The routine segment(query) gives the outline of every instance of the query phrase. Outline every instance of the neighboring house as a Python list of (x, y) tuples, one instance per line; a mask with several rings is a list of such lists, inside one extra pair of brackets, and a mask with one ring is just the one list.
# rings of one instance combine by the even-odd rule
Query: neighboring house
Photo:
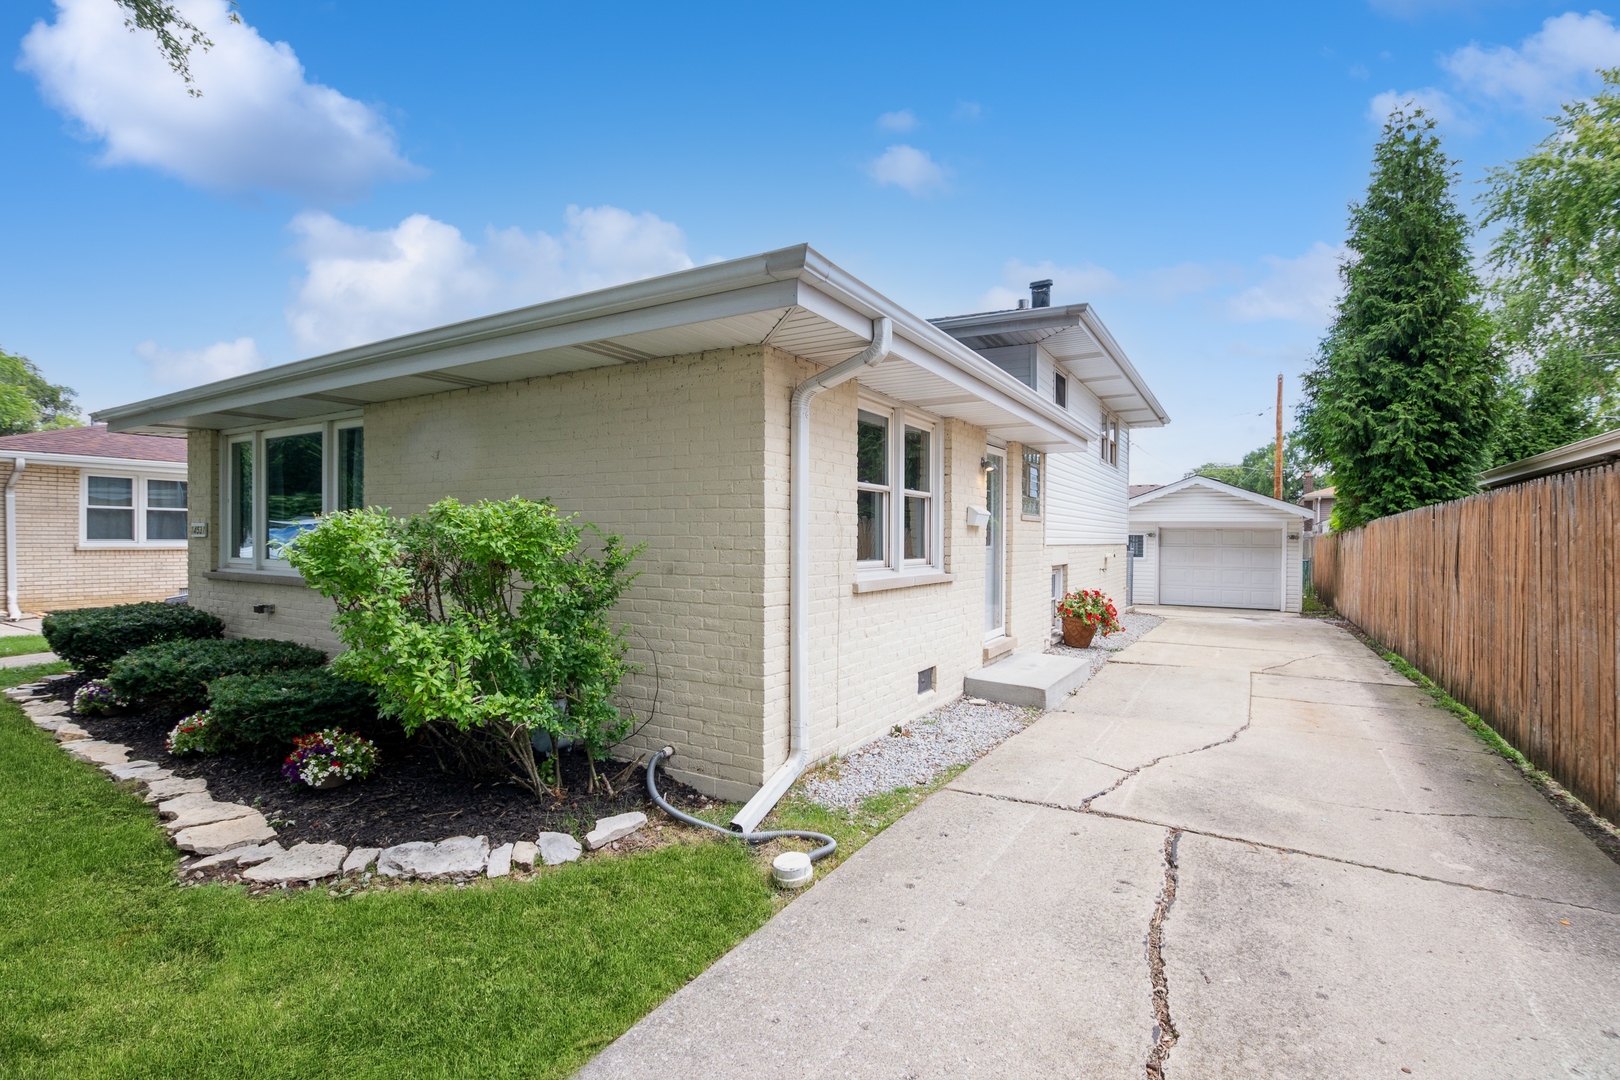
[[(1044, 537), (1044, 563), (1021, 559), (1031, 577), (1019, 587), (1032, 592), (1040, 587), (1036, 576), (1044, 564), (1053, 607), (1051, 630), (1056, 633), (1055, 603), (1069, 590), (1097, 587), (1118, 600), (1127, 600), (1127, 508), (1131, 428), (1167, 424), (1168, 416), (1089, 304), (1050, 307), (1051, 280), (1031, 282), (1031, 304), (1012, 310), (934, 319), (934, 323), (1042, 396), (1097, 428), (1095, 446), (1083, 452), (1043, 455), (1029, 449), (1015, 462), (1008, 539), (1013, 544), (1035, 536)], [(1044, 641), (1018, 637), (1016, 644), (1042, 646)], [(1001, 647), (1010, 652), (1014, 643), (1010, 636)]]
[(1302, 606), (1302, 535), (1312, 516), (1311, 510), (1196, 474), (1130, 499), (1130, 534), (1142, 537), (1142, 551), (1134, 581), (1135, 603), (1300, 611)]
[(4, 565), (7, 618), (68, 608), (160, 599), (185, 589), (187, 577), (187, 441), (179, 438), (111, 432), (103, 425), (0, 436), (0, 479), (5, 485)]
[[(749, 800), (738, 822), (755, 824), (807, 763), (851, 749), (959, 694), (965, 676), (1008, 647), (1043, 649), (1048, 640), (1054, 567), (1078, 583), (1108, 580), (1107, 555), (1124, 547), (1126, 423), (1162, 423), (1162, 413), (1090, 312), (1069, 308), (1060, 344), (1092, 339), (1091, 352), (1054, 357), (1069, 397), (1055, 398), (1052, 371), (1029, 384), (802, 246), (602, 290), (288, 364), (97, 414), (119, 430), (189, 433), (193, 490), (190, 602), (221, 616), (232, 635), (289, 637), (334, 649), (330, 606), (285, 565), (280, 545), (324, 512), (365, 504), (412, 514), (441, 498), (543, 498), (645, 548), (620, 609), (640, 671), (625, 681), (623, 700), (644, 722), (629, 748), (677, 747), (672, 773), (713, 796)], [(1105, 451), (1110, 483), (1087, 488), (1079, 478), (1100, 472)], [(1112, 523), (1087, 533), (1086, 519)]]
[(1543, 476), (1599, 466), (1620, 461), (1620, 430), (1615, 430), (1564, 445), (1533, 456), (1485, 471), (1480, 476), (1480, 487), (1487, 490), (1513, 485)]
[(1309, 490), (1304, 493), (1300, 500), (1301, 505), (1312, 512), (1312, 518), (1307, 527), (1309, 534), (1313, 536), (1323, 535), (1331, 531), (1331, 516), (1335, 498), (1335, 488), (1330, 486), (1325, 488)]

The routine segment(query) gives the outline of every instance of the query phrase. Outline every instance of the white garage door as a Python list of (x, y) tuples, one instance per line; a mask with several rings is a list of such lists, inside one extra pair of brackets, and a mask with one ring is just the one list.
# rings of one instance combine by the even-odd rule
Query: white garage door
[(1160, 529), (1160, 603), (1168, 605), (1210, 606), (1277, 610), (1280, 606), (1282, 539), (1279, 531), (1211, 528), (1207, 529)]

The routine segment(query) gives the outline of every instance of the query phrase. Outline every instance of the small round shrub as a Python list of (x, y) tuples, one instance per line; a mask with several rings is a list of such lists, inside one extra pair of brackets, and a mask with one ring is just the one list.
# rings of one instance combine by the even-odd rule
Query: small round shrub
[(208, 687), (209, 707), (219, 725), (232, 741), (244, 744), (272, 742), (291, 743), (297, 736), (331, 725), (365, 729), (376, 722), (375, 696), (371, 688), (343, 677), (328, 668), (315, 668), (264, 675), (231, 675), (214, 680)]
[(132, 651), (114, 662), (105, 682), (126, 701), (187, 713), (204, 707), (208, 700), (208, 684), (227, 675), (258, 675), (295, 669), (308, 669), (324, 665), (327, 656), (319, 650), (284, 640), (231, 639), (163, 642)]
[(92, 680), (82, 686), (76, 691), (72, 700), (72, 710), (78, 715), (107, 715), (124, 706), (126, 702), (103, 680)]
[(360, 736), (333, 727), (314, 733), (297, 737), (294, 742), (295, 749), (284, 762), (282, 773), (289, 782), (317, 786), (331, 779), (362, 779), (371, 774), (377, 766), (378, 754), (374, 744)]
[(145, 602), (110, 607), (77, 609), (51, 613), (42, 620), (42, 631), (53, 652), (90, 676), (103, 676), (113, 662), (132, 650), (159, 642), (175, 640), (214, 639), (222, 637), (225, 625), (217, 617), (184, 604)]
[(176, 755), (218, 753), (223, 747), (223, 742), (209, 712), (204, 710), (189, 715), (179, 722), (166, 737), (165, 744), (169, 753)]

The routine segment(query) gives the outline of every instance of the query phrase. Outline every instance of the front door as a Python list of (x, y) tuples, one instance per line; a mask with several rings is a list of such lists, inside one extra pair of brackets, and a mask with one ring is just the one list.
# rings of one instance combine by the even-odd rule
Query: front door
[(986, 498), (989, 520), (985, 528), (986, 560), (985, 589), (985, 636), (988, 641), (1005, 635), (1005, 557), (1004, 534), (1005, 486), (1005, 452), (992, 447), (987, 456), (989, 470), (986, 477)]

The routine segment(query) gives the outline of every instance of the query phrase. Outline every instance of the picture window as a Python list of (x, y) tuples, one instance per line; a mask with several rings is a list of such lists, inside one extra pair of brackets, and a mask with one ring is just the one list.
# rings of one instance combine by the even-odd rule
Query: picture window
[(277, 570), (285, 568), (287, 548), (299, 535), (315, 527), (322, 514), (364, 506), (364, 435), (362, 426), (355, 421), (337, 421), (291, 428), (259, 430), (231, 437), (226, 445), (221, 503), (226, 513), (223, 558), (227, 564)]

